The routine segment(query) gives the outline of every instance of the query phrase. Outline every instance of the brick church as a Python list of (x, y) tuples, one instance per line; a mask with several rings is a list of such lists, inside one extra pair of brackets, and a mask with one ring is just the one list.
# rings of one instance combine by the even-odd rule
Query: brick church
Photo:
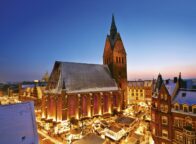
[(121, 37), (118, 31), (115, 23), (114, 16), (112, 16), (112, 21), (110, 30), (110, 34), (107, 36), (104, 49), (103, 58), (103, 64), (91, 64), (70, 62), (66, 62), (56, 61), (52, 71), (44, 94), (42, 98), (42, 118), (51, 119), (56, 122), (66, 120), (68, 120), (73, 117), (77, 119), (90, 118), (95, 116), (110, 115), (116, 110), (120, 112), (126, 106), (127, 102), (126, 92), (127, 86), (127, 65), (126, 52), (122, 42)]

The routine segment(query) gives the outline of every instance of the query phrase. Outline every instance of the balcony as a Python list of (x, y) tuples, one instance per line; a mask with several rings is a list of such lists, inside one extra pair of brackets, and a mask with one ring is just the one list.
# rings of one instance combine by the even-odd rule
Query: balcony
[(183, 129), (183, 133), (184, 133), (190, 136), (195, 136), (196, 134), (195, 129), (194, 129), (190, 126), (185, 126)]

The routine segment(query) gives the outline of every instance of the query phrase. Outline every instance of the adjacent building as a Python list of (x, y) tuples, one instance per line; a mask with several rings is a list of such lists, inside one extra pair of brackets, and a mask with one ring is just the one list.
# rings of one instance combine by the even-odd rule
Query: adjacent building
[(132, 104), (141, 102), (145, 102), (149, 104), (151, 103), (151, 99), (153, 90), (153, 84), (154, 80), (140, 80), (136, 81), (128, 81), (127, 89), (128, 99), (128, 104)]
[(43, 81), (30, 81), (28, 82), (23, 82), (19, 84), (19, 91), (18, 93), (20, 102), (21, 101), (34, 101), (34, 104), (36, 109), (40, 109), (42, 97), (47, 84), (47, 82)]
[(154, 140), (156, 144), (172, 144), (170, 143), (179, 144), (195, 144), (196, 142), (196, 90), (189, 87), (185, 81), (181, 79), (181, 75), (180, 73), (179, 78), (176, 77), (172, 80), (163, 80), (161, 75), (159, 73), (153, 94), (152, 98), (151, 117), (151, 129), (153, 137)]

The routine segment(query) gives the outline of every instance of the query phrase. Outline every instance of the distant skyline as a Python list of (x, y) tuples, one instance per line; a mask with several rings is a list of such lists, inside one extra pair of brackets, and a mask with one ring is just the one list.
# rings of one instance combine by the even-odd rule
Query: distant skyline
[(182, 72), (182, 78), (196, 78), (196, 0), (166, 0), (162, 1), (158, 0), (125, 0), (121, 1), (113, 0), (101, 0), (97, 1), (87, 0), (82, 1), (60, 0), (55, 1), (45, 0), (12, 0), (8, 1), (4, 0), (0, 2), (0, 82), (11, 81), (25, 81), (39, 79), (43, 76), (46, 71), (51, 72), (54, 64), (55, 60), (88, 63), (102, 64), (102, 59), (105, 40), (110, 28), (112, 16), (114, 14), (118, 31), (121, 35), (127, 54), (127, 66), (128, 80), (148, 79), (157, 78), (158, 73), (162, 74), (163, 78), (172, 78)]

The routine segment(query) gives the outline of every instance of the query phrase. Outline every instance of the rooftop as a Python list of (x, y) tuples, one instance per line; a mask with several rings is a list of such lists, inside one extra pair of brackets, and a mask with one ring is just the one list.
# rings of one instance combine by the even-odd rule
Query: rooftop
[[(65, 90), (68, 93), (87, 92), (102, 91), (110, 91), (119, 90), (115, 81), (112, 77), (108, 67), (106, 66), (108, 65), (90, 64), (81, 63), (67, 62), (56, 62), (54, 67), (53, 70), (54, 71), (59, 68), (60, 74), (58, 79), (58, 83), (56, 87), (56, 92), (61, 92), (61, 90)], [(55, 75), (53, 73), (53, 71), (51, 75)], [(50, 84), (50, 79), (49, 82)]]
[(34, 144), (32, 143), (37, 144), (38, 142), (38, 138), (37, 129), (35, 121), (34, 108), (33, 102), (25, 102), (27, 103), (23, 103), (7, 105), (0, 106), (0, 116), (1, 114), (0, 123), (0, 143), (3, 144)]
[(192, 90), (184, 90), (180, 89), (177, 94), (172, 103), (186, 104), (192, 106), (190, 105), (195, 105), (196, 103), (196, 91)]
[(72, 143), (75, 144), (103, 144), (104, 142), (104, 140), (95, 134), (91, 133), (87, 135), (81, 139), (74, 142)]

